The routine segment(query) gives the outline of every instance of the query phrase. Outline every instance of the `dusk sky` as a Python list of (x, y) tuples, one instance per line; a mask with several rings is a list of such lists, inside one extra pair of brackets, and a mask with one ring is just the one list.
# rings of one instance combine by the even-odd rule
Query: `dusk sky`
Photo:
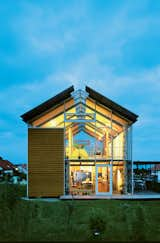
[(133, 127), (133, 160), (160, 160), (160, 0), (131, 0), (125, 1), (121, 0), (78, 0), (74, 1), (48, 0), (9, 0), (0, 0), (0, 124), (0, 156), (14, 163), (27, 163), (27, 125), (21, 120), (20, 115), (72, 85), (76, 88), (83, 88), (87, 85), (140, 116), (138, 120)]

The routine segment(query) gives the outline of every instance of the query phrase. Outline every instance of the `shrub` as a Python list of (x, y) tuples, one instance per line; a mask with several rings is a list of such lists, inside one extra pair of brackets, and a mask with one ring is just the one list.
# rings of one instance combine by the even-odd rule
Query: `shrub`
[(17, 189), (17, 186), (16, 185), (12, 185), (7, 183), (3, 185), (3, 188), (1, 188), (2, 190), (0, 194), (0, 202), (2, 206), (4, 205), (8, 207), (9, 209), (13, 209), (17, 202), (19, 198), (19, 194), (17, 193), (19, 193)]

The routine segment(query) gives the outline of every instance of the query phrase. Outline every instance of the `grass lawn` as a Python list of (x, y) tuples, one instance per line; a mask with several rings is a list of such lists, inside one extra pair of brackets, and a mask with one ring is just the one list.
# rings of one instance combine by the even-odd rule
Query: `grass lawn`
[[(0, 184), (0, 241), (93, 241), (97, 240), (114, 241), (120, 242), (121, 241), (160, 241), (160, 201), (143, 201), (109, 200), (83, 200), (57, 201), (53, 202), (35, 201), (30, 201), (20, 200), (19, 197), (25, 195), (26, 187), (22, 186)], [(94, 236), (93, 231), (95, 228), (99, 228), (100, 234), (99, 236)]]

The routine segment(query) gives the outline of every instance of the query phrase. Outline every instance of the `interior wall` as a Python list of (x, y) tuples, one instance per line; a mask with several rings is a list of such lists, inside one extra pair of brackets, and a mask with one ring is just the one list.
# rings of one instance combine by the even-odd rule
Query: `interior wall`
[(124, 169), (122, 165), (120, 166), (114, 166), (113, 164), (113, 193), (122, 193), (124, 182)]

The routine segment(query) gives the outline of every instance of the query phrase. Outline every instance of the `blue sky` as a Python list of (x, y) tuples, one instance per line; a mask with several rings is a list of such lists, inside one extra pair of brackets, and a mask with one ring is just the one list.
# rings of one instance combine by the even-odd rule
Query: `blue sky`
[(14, 163), (20, 163), (27, 162), (27, 126), (20, 120), (20, 115), (73, 84), (77, 88), (83, 88), (88, 85), (128, 109), (139, 115), (139, 119), (133, 129), (133, 160), (160, 160), (160, 37), (160, 0), (131, 1), (83, 0), (78, 1), (44, 0), (30, 0), (26, 1), (0, 0), (0, 115), (0, 155)]

